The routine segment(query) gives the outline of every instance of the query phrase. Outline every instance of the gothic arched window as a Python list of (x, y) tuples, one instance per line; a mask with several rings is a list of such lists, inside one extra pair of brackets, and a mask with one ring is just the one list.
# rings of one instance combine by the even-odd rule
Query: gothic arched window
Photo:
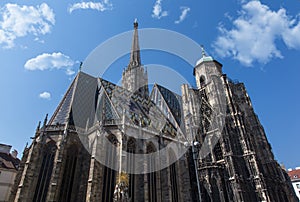
[[(177, 172), (177, 168), (176, 161), (170, 165), (169, 170), (170, 176), (171, 190), (172, 202), (178, 202), (178, 185)], [(169, 153), (169, 161), (173, 162), (175, 159), (176, 158), (174, 153), (175, 152), (171, 151)]]
[[(136, 150), (136, 142), (134, 138), (130, 138), (127, 143), (127, 152), (129, 153), (128, 156), (128, 166), (131, 166), (127, 169), (131, 172), (129, 173), (132, 173), (135, 166), (134, 162), (133, 155), (130, 154), (134, 154)], [(135, 184), (135, 175), (133, 174), (129, 174), (129, 198), (130, 198), (132, 202), (134, 201), (134, 194), (135, 188), (134, 190)]]
[(202, 74), (200, 77), (200, 84), (201, 88), (205, 86), (205, 78)]
[(74, 186), (76, 186), (76, 183), (74, 183), (75, 178), (75, 174), (78, 157), (78, 150), (76, 146), (77, 145), (71, 145), (67, 150), (65, 161), (63, 176), (60, 192), (60, 200), (58, 201), (71, 201), (71, 196), (75, 194), (76, 196), (76, 192), (73, 191)]
[(46, 201), (47, 194), (50, 181), (52, 173), (54, 161), (55, 153), (57, 148), (55, 143), (54, 141), (50, 141), (43, 147), (42, 152), (42, 163), (40, 169), (36, 187), (34, 195), (33, 201), (37, 201), (42, 202)]
[[(151, 172), (151, 170), (154, 171), (147, 174), (148, 184), (148, 201), (151, 202), (156, 202), (157, 200), (157, 196), (156, 189), (157, 191), (156, 180), (156, 172), (154, 172), (155, 168), (155, 160), (154, 156), (151, 155), (151, 157), (147, 163), (148, 163), (148, 166)], [(147, 154), (150, 154), (155, 152), (156, 150), (153, 144), (151, 143), (147, 145)]]
[(219, 182), (220, 184), (220, 179), (217, 180), (216, 177), (212, 177), (210, 182), (211, 188), (211, 190), (213, 194), (211, 196), (212, 201), (221, 201), (220, 194), (219, 184), (218, 186)]
[(213, 149), (214, 154), (217, 161), (221, 160), (222, 158), (223, 160), (223, 156), (222, 149), (220, 143), (221, 142), (217, 142), (217, 143)]
[[(102, 199), (102, 202), (111, 202), (113, 201), (114, 187), (115, 189), (116, 179), (116, 172), (112, 169), (108, 167), (104, 166), (103, 179)], [(106, 162), (110, 161), (110, 162), (114, 163), (117, 159), (116, 158), (117, 153), (116, 149), (112, 149), (113, 150), (107, 150), (106, 153)], [(113, 148), (116, 148), (118, 146), (118, 142), (117, 138), (113, 135), (109, 135), (107, 138), (115, 147)]]

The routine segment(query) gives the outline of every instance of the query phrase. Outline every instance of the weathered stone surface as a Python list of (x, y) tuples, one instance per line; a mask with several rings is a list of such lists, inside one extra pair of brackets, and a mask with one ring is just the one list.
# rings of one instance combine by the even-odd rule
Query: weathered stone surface
[[(43, 127), (37, 129), (35, 136), (31, 145), (25, 149), (10, 200), (15, 202), (38, 201), (73, 201), (112, 202), (117, 181), (117, 172), (98, 161), (97, 156), (116, 165), (120, 165), (120, 147), (124, 151), (136, 154), (145, 154), (157, 151), (165, 147), (173, 141), (177, 141), (183, 147), (188, 145), (197, 141), (201, 147), (197, 152), (190, 149), (175, 162), (171, 163), (172, 158), (176, 157), (176, 151), (170, 152), (169, 156), (160, 156), (168, 167), (149, 174), (128, 174), (128, 195), (133, 201), (140, 202), (144, 201), (157, 202), (181, 202), (199, 201), (200, 196), (202, 202), (216, 201), (225, 202), (233, 201), (240, 202), (266, 201), (271, 202), (297, 201), (296, 195), (293, 193), (288, 176), (275, 160), (264, 130), (255, 113), (245, 87), (243, 83), (233, 82), (222, 73), (222, 65), (210, 57), (203, 55), (195, 67), (194, 72), (197, 88), (193, 89), (186, 85), (182, 85), (182, 96), (177, 95), (159, 85), (154, 85), (152, 97), (148, 98), (147, 74), (141, 65), (137, 31), (136, 21), (130, 62), (123, 74), (123, 88), (99, 78), (95, 78), (84, 73), (79, 72), (48, 124), (45, 119)], [(163, 129), (157, 132), (152, 128), (146, 128), (151, 108), (156, 104), (162, 112), (153, 115), (168, 113), (168, 122), (163, 124)], [(96, 115), (80, 122), (80, 128), (74, 128), (74, 101), (81, 116), (87, 118), (92, 111), (96, 111)], [(93, 141), (87, 136), (77, 135), (84, 125), (98, 127), (97, 133), (92, 133)], [(131, 109), (129, 121), (125, 121), (125, 112), (120, 106), (127, 96), (131, 97), (130, 104)], [(146, 168), (147, 162), (133, 162), (127, 159), (129, 164)], [(107, 139), (116, 147), (109, 151), (103, 141)], [(118, 92), (118, 99), (114, 100), (112, 91)], [(201, 194), (198, 194), (197, 175)], [(127, 90), (137, 91), (135, 94)], [(207, 149), (207, 155), (204, 151), (203, 147)], [(79, 96), (75, 100), (74, 95)], [(178, 133), (183, 130), (183, 134)]]

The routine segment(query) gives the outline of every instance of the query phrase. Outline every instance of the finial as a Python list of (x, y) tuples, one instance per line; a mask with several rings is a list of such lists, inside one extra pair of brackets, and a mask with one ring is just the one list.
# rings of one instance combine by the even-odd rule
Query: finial
[(206, 53), (205, 52), (204, 47), (205, 46), (201, 45), (202, 53), (202, 58), (206, 57)]
[(134, 28), (137, 29), (138, 27), (137, 17), (136, 19), (135, 17), (134, 24)]
[(81, 72), (83, 63), (84, 62), (80, 62), (79, 71), (80, 72)]
[(48, 114), (46, 114), (46, 116), (44, 120), (43, 126), (46, 126), (48, 117)]
[(40, 122), (39, 120), (38, 125), (36, 129), (36, 131), (39, 131), (41, 123), (41, 120)]

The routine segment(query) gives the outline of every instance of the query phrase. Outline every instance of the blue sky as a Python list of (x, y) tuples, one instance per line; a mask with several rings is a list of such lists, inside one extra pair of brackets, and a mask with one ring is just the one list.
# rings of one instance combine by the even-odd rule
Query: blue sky
[[(284, 163), (287, 168), (300, 166), (298, 155), (299, 143), (300, 108), (299, 81), (300, 69), (298, 60), (300, 55), (300, 0), (255, 1), (229, 0), (224, 1), (218, 0), (157, 0), (147, 1), (135, 0), (119, 1), (115, 0), (93, 1), (76, 1), (40, 0), (14, 1), (1, 0), (0, 7), (0, 50), (1, 72), (0, 86), (1, 92), (0, 107), (0, 142), (10, 144), (21, 153), (25, 145), (34, 134), (38, 121), (43, 119), (47, 112), (51, 116), (62, 97), (78, 70), (80, 60), (84, 61), (91, 51), (104, 41), (120, 33), (132, 30), (134, 18), (138, 18), (140, 28), (159, 28), (172, 30), (187, 36), (199, 44), (203, 44), (208, 54), (212, 56), (224, 65), (223, 71), (231, 78), (245, 83), (257, 114), (264, 127), (276, 158), (280, 163)], [(188, 64), (178, 59), (165, 59), (173, 56), (158, 52), (144, 51), (142, 55), (142, 63), (147, 64), (159, 64), (170, 67), (183, 74), (188, 83), (194, 84), (191, 68), (185, 68)], [(127, 65), (128, 56), (124, 56), (115, 62), (107, 79), (117, 82), (121, 76), (122, 69)]]

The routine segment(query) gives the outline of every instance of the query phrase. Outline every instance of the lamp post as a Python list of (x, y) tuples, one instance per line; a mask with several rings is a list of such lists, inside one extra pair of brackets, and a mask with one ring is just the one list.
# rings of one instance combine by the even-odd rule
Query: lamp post
[[(199, 179), (198, 168), (197, 154), (198, 150), (199, 142), (195, 141), (193, 141), (192, 144), (192, 148), (193, 158), (195, 170), (197, 185), (199, 198), (199, 202), (201, 202), (202, 201), (201, 196), (201, 192)], [(198, 148), (195, 148), (196, 147)]]
[(193, 125), (192, 118), (193, 120), (192, 114), (189, 113), (186, 117), (187, 121), (188, 119), (187, 125), (189, 126), (190, 130), (191, 137), (189, 141), (190, 142), (186, 142), (183, 144), (187, 147), (191, 146), (192, 148), (192, 154), (195, 171), (197, 185), (199, 200), (199, 202), (202, 202), (201, 193), (200, 183), (199, 179), (198, 168), (198, 157), (197, 153), (199, 152), (199, 148), (200, 144), (199, 142), (195, 140), (195, 136), (193, 132), (193, 128), (194, 124)]
[(193, 160), (195, 171), (197, 186), (198, 194), (199, 198), (199, 202), (202, 202), (201, 195), (200, 183), (199, 179), (198, 168), (198, 164), (197, 160), (198, 160), (197, 158), (198, 148), (200, 144), (199, 142), (193, 140), (190, 142), (186, 142), (184, 143), (186, 147), (187, 147), (191, 146), (192, 150), (192, 154)]

